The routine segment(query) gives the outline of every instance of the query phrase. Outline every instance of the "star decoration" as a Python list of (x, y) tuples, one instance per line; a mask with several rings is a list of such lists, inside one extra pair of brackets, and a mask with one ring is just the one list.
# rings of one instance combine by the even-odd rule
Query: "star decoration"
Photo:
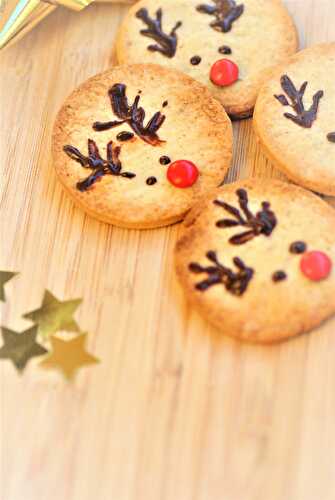
[(38, 328), (36, 325), (21, 333), (2, 327), (2, 335), (4, 344), (0, 349), (0, 359), (10, 359), (19, 372), (23, 371), (30, 359), (34, 357), (40, 356), (48, 352), (45, 348), (36, 342), (36, 338), (38, 332)]
[(42, 337), (47, 338), (60, 330), (66, 330), (72, 332), (80, 332), (80, 328), (73, 318), (73, 315), (78, 307), (81, 303), (83, 299), (77, 299), (65, 301), (60, 301), (46, 289), (42, 304), (40, 308), (25, 314), (23, 317), (31, 320), (38, 325), (38, 330)]
[(13, 272), (5, 271), (0, 271), (0, 299), (1, 301), (5, 301), (5, 294), (4, 287), (5, 283), (6, 283), (14, 277), (17, 273)]
[(84, 333), (68, 341), (63, 340), (54, 336), (50, 338), (52, 349), (52, 354), (40, 363), (40, 367), (47, 369), (59, 369), (68, 380), (72, 379), (76, 371), (86, 365), (95, 364), (100, 362), (97, 358), (88, 353), (85, 348), (86, 334)]

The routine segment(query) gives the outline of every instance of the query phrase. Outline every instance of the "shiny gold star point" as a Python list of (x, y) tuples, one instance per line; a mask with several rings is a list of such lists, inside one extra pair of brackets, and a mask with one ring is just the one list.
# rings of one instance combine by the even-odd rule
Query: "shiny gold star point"
[(96, 357), (87, 352), (85, 346), (87, 334), (84, 333), (67, 341), (57, 337), (53, 336), (50, 339), (52, 350), (51, 355), (41, 362), (40, 366), (45, 369), (57, 369), (61, 371), (68, 380), (72, 380), (76, 372), (81, 368), (88, 365), (96, 364), (100, 362)]
[(21, 333), (2, 327), (3, 346), (0, 349), (0, 358), (11, 360), (19, 372), (22, 372), (31, 358), (40, 356), (48, 352), (45, 348), (36, 342), (38, 330), (36, 325)]
[(4, 302), (6, 299), (4, 287), (5, 284), (18, 274), (19, 273), (14, 272), (4, 271), (0, 271), (0, 300)]
[(46, 290), (44, 296), (42, 304), (40, 308), (30, 312), (26, 313), (23, 317), (31, 320), (38, 325), (39, 333), (42, 337), (47, 338), (57, 332), (57, 331), (64, 330), (71, 332), (80, 332), (80, 329), (77, 323), (74, 319), (73, 316), (83, 299), (78, 299), (62, 301), (58, 300), (50, 291)]

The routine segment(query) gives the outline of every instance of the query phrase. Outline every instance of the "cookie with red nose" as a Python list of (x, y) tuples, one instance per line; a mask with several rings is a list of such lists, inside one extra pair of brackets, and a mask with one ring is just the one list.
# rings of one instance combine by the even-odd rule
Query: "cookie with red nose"
[(287, 57), (295, 53), (298, 46), (297, 33), (293, 22), (283, 4), (277, 0), (141, 0), (131, 7), (122, 24), (117, 41), (117, 58), (121, 64), (144, 62), (154, 63), (180, 70), (204, 84), (223, 105), (228, 113), (234, 117), (241, 118), (251, 115), (260, 88), (273, 67), (285, 61)]
[(176, 267), (178, 276), (188, 298), (209, 323), (224, 334), (251, 342), (268, 343), (279, 341), (311, 330), (335, 313), (335, 273), (333, 265), (335, 261), (335, 210), (316, 195), (299, 187), (279, 181), (252, 179), (221, 187), (193, 208), (185, 220), (176, 249)]
[(200, 83), (177, 71), (155, 65), (133, 65), (114, 68), (85, 82), (67, 99), (56, 120), (53, 139), (54, 164), (59, 178), (76, 203), (88, 213), (98, 219), (118, 226), (142, 229), (164, 226), (181, 220), (199, 198), (218, 186), (223, 180), (229, 166), (232, 154), (232, 129), (230, 120), (222, 107)]

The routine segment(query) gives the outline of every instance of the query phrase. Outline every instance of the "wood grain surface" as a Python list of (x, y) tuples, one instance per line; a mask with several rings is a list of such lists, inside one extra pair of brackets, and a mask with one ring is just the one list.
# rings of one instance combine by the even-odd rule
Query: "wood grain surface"
[[(83, 329), (89, 332), (89, 350), (101, 359), (101, 364), (81, 370), (74, 384), (68, 384), (56, 373), (43, 371), (33, 361), (21, 378), (9, 362), (1, 362), (1, 461), (0, 500), (333, 500), (335, 496), (335, 319), (324, 324), (318, 331), (273, 347), (252, 347), (219, 336), (187, 305), (173, 273), (173, 250), (180, 226), (144, 232), (117, 229), (90, 219), (73, 204), (56, 180), (49, 153), (52, 126), (56, 111), (73, 88), (88, 77), (110, 66), (116, 30), (127, 6), (94, 4), (78, 14), (59, 9), (15, 46), (0, 54), (1, 96), (2, 238), (0, 268), (22, 273), (6, 286), (8, 302), (2, 306), (2, 324), (17, 330), (30, 326), (20, 316), (40, 305), (46, 287), (61, 299), (84, 297), (77, 318)], [(333, 0), (290, 0), (287, 5), (299, 26), (302, 46), (335, 39), (335, 12)], [(278, 175), (257, 148), (250, 120), (234, 124), (235, 156), (228, 180), (255, 175), (270, 177)]]

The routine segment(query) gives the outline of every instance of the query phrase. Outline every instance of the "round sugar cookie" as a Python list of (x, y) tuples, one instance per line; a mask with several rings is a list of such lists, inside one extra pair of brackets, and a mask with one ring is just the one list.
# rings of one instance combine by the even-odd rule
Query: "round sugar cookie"
[(191, 210), (184, 222), (180, 238), (176, 247), (176, 263), (177, 273), (188, 298), (205, 318), (224, 334), (251, 342), (271, 343), (303, 333), (317, 326), (335, 312), (335, 211), (324, 201), (314, 194), (299, 187), (279, 181), (271, 180), (250, 179), (221, 187), (205, 197)]
[(283, 62), (298, 49), (298, 40), (296, 28), (281, 0), (141, 0), (131, 7), (123, 22), (117, 40), (116, 51), (119, 64), (143, 62), (159, 64), (177, 69), (189, 75), (208, 87), (212, 94), (222, 103), (229, 114), (236, 118), (249, 117), (252, 113), (259, 89), (270, 73), (272, 67)]
[(260, 143), (269, 159), (293, 181), (309, 189), (328, 195), (335, 195), (335, 91), (334, 87), (335, 75), (335, 43), (315, 46), (302, 51), (290, 59), (288, 63), (278, 68), (270, 79), (261, 90), (255, 109), (254, 120), (255, 131)]
[(59, 112), (54, 129), (53, 140), (53, 161), (59, 179), (78, 205), (95, 218), (121, 227), (138, 228), (152, 228), (167, 225), (180, 220), (199, 198), (222, 182), (229, 166), (232, 154), (232, 129), (230, 121), (222, 107), (201, 84), (182, 73), (155, 65), (133, 65), (113, 68), (88, 80), (70, 95)]

